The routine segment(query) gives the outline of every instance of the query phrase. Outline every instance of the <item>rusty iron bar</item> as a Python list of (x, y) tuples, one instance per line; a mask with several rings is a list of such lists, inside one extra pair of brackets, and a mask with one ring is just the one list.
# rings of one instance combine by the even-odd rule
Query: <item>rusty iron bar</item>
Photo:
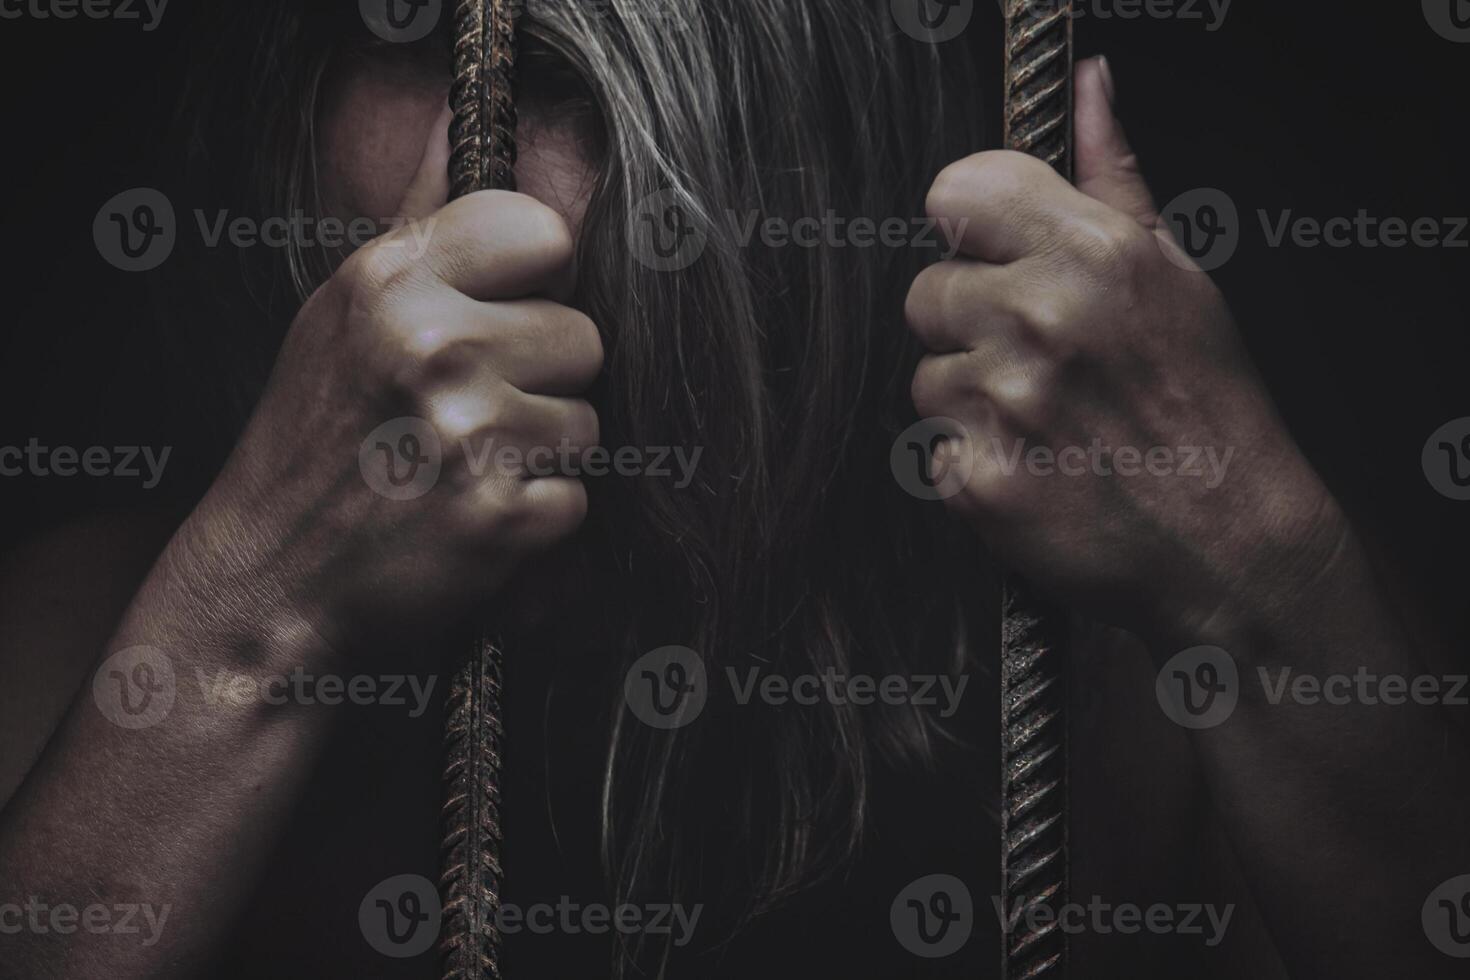
[[(448, 980), (502, 980), (501, 939), (496, 918), (502, 904), (502, 865), (501, 778), (503, 729), (501, 720), (503, 655), (500, 643), (486, 636), (471, 651), (451, 681), (444, 729), (439, 890), (443, 909), (439, 945), (441, 976)], [(482, 189), (515, 189), (516, 113), (513, 87), (516, 50), (516, 19), (521, 0), (458, 0), (454, 28), (450, 181), (454, 199)]]
[[(1001, 899), (1007, 922), (1014, 924), (1002, 934), (1001, 975), (1004, 980), (1064, 977), (1068, 971), (1068, 939), (1055, 913), (1069, 900), (1065, 619), (1038, 602), (1024, 584), (1012, 577), (1004, 587), (1001, 648)], [(1005, 0), (1004, 146), (1039, 157), (1071, 179), (1073, 162), (1073, 21), (1071, 0)], [(1047, 906), (1052, 912), (1037, 929), (1030, 928), (1028, 911)]]

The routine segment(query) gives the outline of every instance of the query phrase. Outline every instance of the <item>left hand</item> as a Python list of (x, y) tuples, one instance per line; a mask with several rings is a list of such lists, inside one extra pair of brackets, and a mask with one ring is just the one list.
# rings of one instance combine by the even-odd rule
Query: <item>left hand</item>
[(964, 434), (937, 449), (936, 466), (948, 466), (963, 481), (948, 503), (975, 525), (1000, 560), (1058, 599), (1121, 627), (1189, 634), (1250, 592), (1269, 602), (1284, 569), (1336, 545), (1337, 519), (1330, 497), (1289, 436), (1249, 360), (1220, 291), (1173, 243), (1113, 111), (1112, 81), (1103, 61), (1079, 64), (1076, 88), (1076, 188), (1041, 161), (1010, 151), (981, 153), (948, 167), (937, 179), (927, 200), (930, 214), (964, 228), (959, 257), (924, 270), (911, 289), (905, 316), (930, 353), (919, 365), (911, 393), (921, 416), (961, 422)]

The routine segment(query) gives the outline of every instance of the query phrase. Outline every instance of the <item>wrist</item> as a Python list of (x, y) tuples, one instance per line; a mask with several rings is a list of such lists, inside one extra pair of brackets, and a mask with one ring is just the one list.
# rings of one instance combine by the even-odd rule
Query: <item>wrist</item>
[(165, 648), (170, 641), (189, 648), (191, 658), (246, 673), (333, 666), (340, 660), (340, 645), (323, 611), (302, 603), (281, 581), (270, 559), (259, 549), (260, 538), (225, 516), (200, 509), (190, 516), (170, 541), (148, 577), (135, 605), (144, 606), (136, 628), (127, 618), (128, 633), (145, 637), (136, 641)]
[(1332, 494), (1304, 461), (1290, 475), (1263, 482), (1243, 499), (1241, 517), (1227, 525), (1227, 540), (1217, 551), (1223, 555), (1173, 609), (1157, 619), (1151, 632), (1161, 653), (1203, 644), (1239, 650), (1264, 650), (1283, 641), (1302, 608), (1321, 606), (1320, 591), (1348, 556), (1356, 553), (1356, 542), (1350, 523)]

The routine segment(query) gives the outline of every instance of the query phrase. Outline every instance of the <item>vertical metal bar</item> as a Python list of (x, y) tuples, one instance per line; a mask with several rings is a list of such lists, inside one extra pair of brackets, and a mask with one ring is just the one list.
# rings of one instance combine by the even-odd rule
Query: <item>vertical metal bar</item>
[[(1039, 604), (1021, 581), (1010, 579), (1004, 591), (1001, 662), (1001, 901), (1010, 931), (1003, 932), (1001, 975), (1006, 980), (1064, 977), (1068, 968), (1068, 941), (1056, 914), (1068, 900), (1067, 734), (1063, 620)], [(1073, 159), (1072, 102), (1073, 57), (1071, 0), (1005, 0), (1006, 34), (1004, 113), (1004, 146), (1040, 157), (1071, 178)], [(1032, 917), (1034, 909), (1048, 907), (1052, 915)]]
[[(443, 911), (440, 940), (441, 974), (446, 980), (501, 980), (501, 945), (496, 916), (502, 904), (501, 747), (502, 738), (501, 709), (503, 657), (499, 643), (486, 637), (468, 657), (451, 682), (445, 725), (440, 889)], [(513, 86), (516, 20), (520, 0), (458, 0), (455, 17), (450, 174), (451, 194), (455, 198), (483, 189), (515, 189), (516, 119)]]

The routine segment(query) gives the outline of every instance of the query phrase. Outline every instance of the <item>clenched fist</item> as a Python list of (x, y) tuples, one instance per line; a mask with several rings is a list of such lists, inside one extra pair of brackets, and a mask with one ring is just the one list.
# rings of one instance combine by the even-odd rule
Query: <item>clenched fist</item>
[(1223, 298), (1164, 228), (1112, 109), (1113, 85), (1104, 62), (1079, 65), (1077, 84), (1077, 187), (1040, 161), (1012, 152), (983, 153), (954, 164), (937, 177), (927, 201), (930, 214), (966, 228), (958, 258), (929, 267), (915, 281), (907, 303), (906, 320), (929, 351), (913, 380), (912, 395), (920, 415), (960, 423), (951, 438), (935, 440), (935, 465), (959, 480), (949, 504), (974, 523), (1002, 560), (1060, 598), (1121, 626), (1186, 633), (1268, 579), (1271, 569), (1309, 557), (1333, 525), (1331, 499), (1286, 432), (1246, 354)]
[[(598, 417), (580, 395), (600, 373), (603, 355), (599, 332), (589, 318), (560, 302), (572, 289), (574, 242), (560, 214), (524, 195), (487, 191), (445, 205), (447, 141), (442, 129), (434, 133), (400, 213), (413, 222), (357, 251), (304, 305), (286, 338), (271, 378), (243, 438), (217, 481), (176, 542), (196, 579), (212, 586), (221, 603), (247, 602), (350, 647), (451, 619), (491, 593), (524, 557), (571, 534), (586, 516), (587, 492), (565, 464), (599, 441)], [(397, 494), (421, 464), (433, 466), (432, 481)]]

